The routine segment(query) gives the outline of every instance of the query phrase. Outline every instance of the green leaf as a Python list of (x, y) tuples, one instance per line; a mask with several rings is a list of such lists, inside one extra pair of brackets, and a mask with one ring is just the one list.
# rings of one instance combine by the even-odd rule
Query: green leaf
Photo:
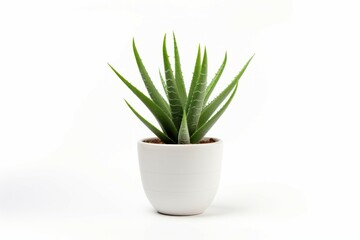
[(227, 53), (225, 53), (225, 56), (223, 61), (220, 67), (215, 75), (215, 76), (208, 86), (206, 90), (205, 98), (204, 101), (204, 105), (206, 104), (212, 92), (221, 76), (222, 73), (225, 67), (227, 59)]
[(162, 75), (159, 69), (159, 74), (161, 81), (165, 94), (166, 94), (167, 98), (169, 98), (169, 97), (166, 84)]
[(152, 113), (155, 117), (159, 123), (162, 129), (169, 137), (175, 141), (177, 140), (178, 131), (174, 124), (168, 115), (155, 103), (135, 87), (121, 75), (109, 64), (108, 64), (110, 67), (115, 73), (130, 90), (139, 98)]
[(186, 111), (188, 114), (189, 110), (190, 104), (190, 99), (192, 95), (193, 97), (194, 90), (197, 82), (200, 75), (201, 67), (201, 50), (199, 45), (198, 48), (198, 49), (196, 61), (193, 73), (193, 75), (189, 91), (188, 96), (187, 102), (186, 105)]
[(175, 142), (162, 132), (154, 126), (138, 113), (126, 100), (125, 101), (128, 106), (132, 111), (147, 127), (159, 138), (165, 143), (168, 144), (174, 144)]
[(156, 104), (160, 107), (170, 116), (170, 109), (169, 105), (164, 99), (158, 91), (154, 85), (142, 61), (139, 54), (135, 44), (135, 40), (133, 38), (133, 50), (136, 61), (140, 72), (144, 83), (151, 98)]
[(175, 80), (177, 87), (181, 103), (182, 103), (182, 107), (184, 108), (187, 100), (187, 98), (185, 86), (183, 78), (182, 69), (181, 71), (180, 56), (178, 50), (175, 34), (173, 33), (174, 48), (175, 64)]
[(165, 71), (166, 83), (168, 92), (170, 107), (171, 114), (173, 122), (175, 125), (177, 129), (179, 129), (181, 124), (183, 110), (178, 91), (177, 87), (169, 59), (166, 47), (166, 35), (164, 36), (163, 47), (163, 58)]
[(241, 70), (229, 85), (212, 101), (207, 105), (203, 108), (199, 121), (200, 126), (204, 124), (212, 115), (232, 90), (238, 83), (239, 80), (245, 71), (251, 61), (253, 57), (254, 56), (252, 56), (243, 67)]
[(238, 85), (236, 84), (235, 88), (233, 91), (233, 92), (228, 100), (220, 110), (208, 121), (199, 128), (197, 130), (192, 136), (191, 134), (191, 143), (198, 143), (206, 134), (212, 127), (225, 111), (227, 107), (228, 107), (236, 92), (237, 88)]
[(206, 84), (207, 74), (207, 54), (206, 49), (205, 47), (204, 54), (201, 69), (200, 75), (196, 82), (195, 83), (193, 94), (190, 99), (190, 102), (188, 114), (188, 124), (190, 135), (191, 135), (196, 131), (202, 108), (205, 95)]
[(179, 132), (178, 141), (179, 144), (190, 144), (190, 137), (187, 123), (187, 119), (186, 112), (184, 111), (180, 128)]

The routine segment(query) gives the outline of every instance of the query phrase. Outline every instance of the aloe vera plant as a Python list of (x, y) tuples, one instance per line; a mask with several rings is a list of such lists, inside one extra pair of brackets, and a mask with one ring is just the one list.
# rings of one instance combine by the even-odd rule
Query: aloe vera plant
[[(188, 93), (186, 90), (180, 63), (180, 57), (175, 34), (173, 34), (174, 50), (174, 60), (175, 71), (173, 71), (168, 55), (166, 43), (166, 35), (164, 36), (163, 45), (164, 76), (160, 71), (159, 76), (162, 83), (167, 99), (162, 96), (156, 88), (147, 71), (140, 57), (134, 39), (132, 46), (137, 65), (143, 81), (150, 97), (141, 92), (109, 64), (111, 68), (122, 81), (145, 105), (151, 112), (157, 120), (161, 130), (148, 121), (141, 115), (125, 100), (126, 103), (133, 113), (162, 141), (167, 144), (194, 144), (199, 142), (207, 133), (228, 107), (236, 92), (239, 80), (243, 74), (253, 57), (249, 59), (240, 71), (225, 89), (217, 96), (212, 101), (208, 102), (211, 94), (219, 80), (226, 64), (227, 58), (226, 54), (220, 67), (208, 85), (207, 80), (208, 65), (206, 47), (202, 56), (200, 47), (199, 45), (196, 60), (190, 87)], [(228, 100), (222, 104), (225, 99)]]

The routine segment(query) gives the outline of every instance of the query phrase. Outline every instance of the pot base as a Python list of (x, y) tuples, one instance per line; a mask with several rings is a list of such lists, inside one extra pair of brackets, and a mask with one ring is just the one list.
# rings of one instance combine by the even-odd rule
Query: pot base
[(169, 216), (179, 217), (186, 216), (194, 216), (199, 215), (204, 213), (204, 211), (199, 212), (197, 213), (181, 214), (177, 214), (165, 213), (158, 211), (156, 212), (159, 214)]

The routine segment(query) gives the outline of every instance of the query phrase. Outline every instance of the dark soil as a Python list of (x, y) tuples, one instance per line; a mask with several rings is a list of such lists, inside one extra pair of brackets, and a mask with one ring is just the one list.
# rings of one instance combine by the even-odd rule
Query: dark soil
[[(165, 144), (164, 142), (157, 138), (150, 138), (152, 139), (147, 139), (143, 141), (147, 143), (160, 144)], [(205, 138), (201, 140), (198, 144), (203, 144), (216, 142), (217, 140), (213, 138)]]
[(147, 143), (160, 144), (166, 144), (164, 142), (157, 138), (153, 138), (151, 139), (147, 139), (143, 141)]

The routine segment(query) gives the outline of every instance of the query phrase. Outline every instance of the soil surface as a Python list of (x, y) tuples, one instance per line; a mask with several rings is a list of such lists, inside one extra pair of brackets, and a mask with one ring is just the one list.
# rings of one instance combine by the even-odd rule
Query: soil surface
[[(157, 138), (154, 138), (145, 140), (143, 141), (147, 143), (160, 144), (165, 144), (164, 142)], [(203, 144), (216, 142), (216, 139), (212, 138), (205, 138), (201, 140), (198, 144)]]

